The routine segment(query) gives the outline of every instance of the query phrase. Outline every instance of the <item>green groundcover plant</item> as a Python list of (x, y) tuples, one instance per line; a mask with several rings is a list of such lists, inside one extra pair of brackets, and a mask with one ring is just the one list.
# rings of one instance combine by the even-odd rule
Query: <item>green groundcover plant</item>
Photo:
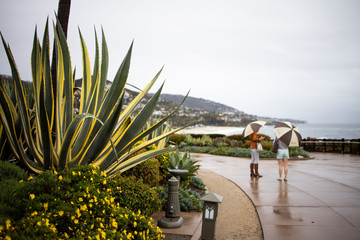
[(118, 201), (116, 194), (121, 194), (121, 186), (111, 184), (112, 179), (108, 179), (105, 172), (102, 172), (97, 168), (89, 166), (78, 166), (69, 171), (45, 171), (35, 177), (31, 177), (26, 180), (20, 182), (20, 186), (13, 192), (12, 197), (15, 199), (21, 199), (21, 204), (19, 209), (21, 217), (15, 218), (11, 216), (5, 220), (0, 221), (0, 238), (3, 239), (164, 239), (160, 229), (154, 226), (152, 220), (146, 217), (139, 211), (133, 211), (125, 207), (121, 207)]

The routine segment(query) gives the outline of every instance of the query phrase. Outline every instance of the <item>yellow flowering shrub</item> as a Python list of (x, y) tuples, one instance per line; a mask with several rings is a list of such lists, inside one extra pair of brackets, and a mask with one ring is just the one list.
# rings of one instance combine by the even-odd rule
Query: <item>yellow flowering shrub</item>
[(139, 211), (135, 211), (121, 206), (115, 201), (116, 197), (115, 192), (119, 194), (118, 189), (111, 188), (113, 179), (106, 179), (105, 175), (101, 174), (99, 170), (89, 166), (80, 166), (74, 168), (70, 171), (52, 172), (48, 171), (44, 172), (30, 180), (21, 182), (24, 188), (22, 195), (24, 216), (19, 219), (9, 219), (4, 222), (0, 222), (0, 239), (50, 239), (165, 239), (160, 229), (155, 227), (152, 220), (146, 217)]

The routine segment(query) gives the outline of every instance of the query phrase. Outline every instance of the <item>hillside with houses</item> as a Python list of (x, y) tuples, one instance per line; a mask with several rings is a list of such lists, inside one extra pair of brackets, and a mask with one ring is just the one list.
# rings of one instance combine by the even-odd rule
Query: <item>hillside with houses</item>
[[(306, 121), (291, 119), (282, 119), (252, 115), (244, 113), (244, 112), (227, 105), (204, 99), (188, 96), (177, 112), (171, 117), (171, 122), (174, 127), (180, 127), (187, 124), (211, 126), (244, 126), (250, 122), (257, 120), (263, 120), (271, 124), (271, 123), (279, 120), (286, 121), (290, 121), (294, 123), (306, 123)], [(185, 96), (180, 95), (166, 94), (167, 93), (161, 95), (160, 99), (153, 114), (155, 118), (161, 118), (166, 116), (172, 111), (181, 103)], [(127, 88), (125, 90), (124, 103), (125, 107), (134, 99), (139, 92)], [(147, 94), (136, 108), (135, 113), (141, 110), (149, 100), (153, 94)], [(78, 91), (75, 95), (74, 110), (77, 114), (79, 106), (79, 102), (81, 91)], [(12, 79), (10, 76), (0, 75), (1, 81), (5, 81), (12, 85)], [(75, 87), (81, 88), (82, 79), (75, 80)], [(112, 82), (107, 81), (106, 90), (111, 86)], [(31, 85), (30, 81), (25, 83), (26, 86)]]

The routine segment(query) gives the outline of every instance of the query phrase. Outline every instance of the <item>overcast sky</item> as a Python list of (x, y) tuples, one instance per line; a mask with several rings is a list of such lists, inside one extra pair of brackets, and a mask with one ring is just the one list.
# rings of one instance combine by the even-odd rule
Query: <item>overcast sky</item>
[[(164, 64), (164, 70), (152, 92), (156, 91), (160, 84), (165, 80), (165, 86), (163, 92), (184, 95), (190, 90), (190, 96), (202, 98), (222, 103), (231, 106), (247, 113), (263, 116), (306, 120), (311, 123), (360, 123), (360, 0), (354, 0), (165, 0), (108, 0), (104, 1), (88, 0), (72, 0), (68, 33), (68, 40), (73, 64), (77, 69), (77, 78), (81, 77), (81, 53), (78, 26), (84, 36), (90, 55), (92, 64), (94, 59), (94, 27), (100, 36), (102, 26), (104, 30), (110, 54), (109, 80), (112, 80), (133, 39), (134, 47), (129, 82), (143, 89)], [(27, 80), (31, 80), (30, 56), (35, 28), (38, 25), (38, 33), (42, 39), (46, 18), (54, 19), (54, 12), (57, 11), (58, 0), (0, 0), (0, 30), (13, 52), (21, 77)], [(10, 68), (1, 44), (0, 51), (0, 74), (10, 74)]]

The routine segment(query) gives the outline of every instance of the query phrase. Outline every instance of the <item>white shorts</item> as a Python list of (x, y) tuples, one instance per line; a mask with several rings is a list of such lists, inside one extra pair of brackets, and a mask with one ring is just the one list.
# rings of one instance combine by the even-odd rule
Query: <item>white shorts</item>
[(259, 154), (257, 150), (258, 149), (250, 149), (251, 153), (251, 163), (254, 164), (258, 164), (259, 162)]

